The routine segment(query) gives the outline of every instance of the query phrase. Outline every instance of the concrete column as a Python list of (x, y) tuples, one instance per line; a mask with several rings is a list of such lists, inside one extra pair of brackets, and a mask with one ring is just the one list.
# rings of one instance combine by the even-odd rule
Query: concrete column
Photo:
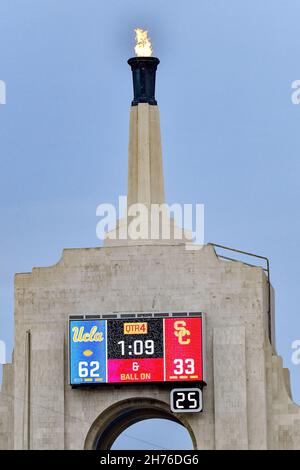
[(14, 379), (14, 371), (13, 364), (5, 364), (3, 367), (3, 378), (2, 387), (0, 393), (0, 450), (12, 450), (14, 447)]
[(137, 135), (138, 106), (131, 106), (130, 117), (129, 137), (128, 158), (128, 207), (133, 204), (138, 200), (137, 193), (138, 195), (138, 159), (137, 144), (138, 140)]
[(161, 142), (160, 121), (159, 110), (158, 106), (149, 106), (150, 134), (151, 138), (150, 143), (150, 155), (151, 193), (151, 203), (161, 204), (165, 202), (164, 187), (164, 179), (163, 170), (162, 153)]
[(214, 396), (215, 418), (215, 443), (216, 449), (248, 449), (247, 410), (246, 373), (245, 326), (239, 327), (228, 327), (214, 328), (213, 335), (213, 354), (214, 376)]
[(164, 203), (164, 185), (162, 159), (159, 111), (157, 106), (142, 103), (131, 107), (129, 139), (128, 176), (128, 206), (135, 203), (142, 203), (149, 205), (152, 203)]
[(64, 344), (64, 335), (62, 331), (45, 330), (44, 326), (39, 329), (33, 329), (31, 335), (31, 365), (30, 430), (30, 449), (44, 449), (53, 450), (58, 449), (64, 449)]
[(149, 205), (151, 202), (151, 189), (150, 158), (150, 142), (149, 109), (150, 105), (146, 104), (139, 104), (138, 107), (137, 135), (138, 139), (137, 145), (138, 155), (138, 201), (136, 202), (143, 203)]

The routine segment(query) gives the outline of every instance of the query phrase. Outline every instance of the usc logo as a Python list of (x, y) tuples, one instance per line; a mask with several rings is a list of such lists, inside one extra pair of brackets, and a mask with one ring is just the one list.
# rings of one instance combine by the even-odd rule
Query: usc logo
[(190, 336), (191, 333), (190, 332), (187, 328), (186, 330), (186, 322), (183, 320), (179, 320), (174, 322), (174, 334), (178, 339), (179, 344), (184, 345), (190, 344), (190, 338), (185, 338), (186, 336)]

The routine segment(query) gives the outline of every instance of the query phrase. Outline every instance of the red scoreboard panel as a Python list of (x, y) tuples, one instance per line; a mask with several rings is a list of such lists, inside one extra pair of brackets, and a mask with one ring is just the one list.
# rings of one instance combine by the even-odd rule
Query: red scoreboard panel
[(199, 382), (204, 381), (203, 366), (203, 319), (201, 314), (194, 316), (155, 318), (148, 318), (96, 320), (70, 320), (70, 360), (71, 384), (75, 385), (87, 383), (134, 383), (157, 382)]
[(203, 364), (202, 341), (202, 318), (169, 318), (165, 320), (164, 330), (165, 344), (165, 381), (203, 381)]

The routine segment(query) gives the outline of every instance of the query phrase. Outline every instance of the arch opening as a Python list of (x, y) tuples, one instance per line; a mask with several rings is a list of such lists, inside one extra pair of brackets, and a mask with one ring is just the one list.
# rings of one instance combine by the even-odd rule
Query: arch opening
[(111, 446), (111, 450), (186, 450), (193, 450), (193, 443), (190, 435), (188, 431), (181, 423), (162, 418), (148, 418), (131, 425), (121, 432)]
[(196, 448), (196, 443), (194, 434), (188, 422), (183, 418), (172, 413), (166, 403), (157, 400), (149, 399), (133, 398), (119, 402), (106, 409), (94, 422), (87, 436), (85, 443), (85, 449), (104, 450), (130, 450), (140, 449), (142, 450), (158, 449), (180, 450), (180, 445), (184, 446), (181, 450), (191, 450)]

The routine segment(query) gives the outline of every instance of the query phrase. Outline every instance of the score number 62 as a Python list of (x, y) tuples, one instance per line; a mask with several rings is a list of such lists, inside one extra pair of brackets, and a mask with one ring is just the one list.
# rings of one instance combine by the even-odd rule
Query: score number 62
[(89, 363), (85, 361), (80, 361), (78, 364), (78, 374), (80, 378), (85, 378), (89, 377), (96, 378), (100, 377), (99, 371), (100, 367), (100, 363), (97, 361), (92, 361)]
[(174, 359), (173, 364), (174, 362), (174, 374), (177, 375), (181, 375), (185, 374), (187, 375), (191, 375), (195, 373), (195, 363), (194, 359), (190, 358), (186, 358), (188, 359)]

